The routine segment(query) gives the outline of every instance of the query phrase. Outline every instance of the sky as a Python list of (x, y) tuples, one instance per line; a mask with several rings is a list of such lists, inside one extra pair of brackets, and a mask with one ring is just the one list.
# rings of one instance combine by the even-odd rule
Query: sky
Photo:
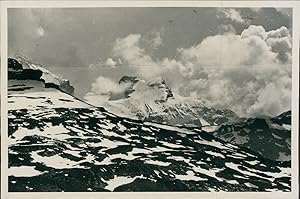
[(159, 76), (164, 78), (168, 86), (175, 92), (181, 95), (199, 99), (208, 105), (218, 108), (230, 108), (241, 116), (276, 115), (291, 108), (291, 54), (292, 10), (287, 8), (113, 8), (51, 8), (47, 9), (12, 8), (8, 9), (8, 51), (10, 57), (21, 54), (40, 64), (52, 72), (62, 77), (70, 80), (75, 89), (75, 95), (83, 99), (87, 93), (96, 93), (99, 97), (120, 91), (117, 81), (123, 76), (128, 75), (136, 76), (147, 80)]

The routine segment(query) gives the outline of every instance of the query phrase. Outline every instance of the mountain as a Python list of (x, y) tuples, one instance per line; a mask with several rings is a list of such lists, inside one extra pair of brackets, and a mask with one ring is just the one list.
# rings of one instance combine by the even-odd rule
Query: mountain
[(235, 113), (227, 109), (225, 110), (219, 110), (212, 107), (208, 107), (198, 100), (180, 96), (173, 93), (164, 80), (160, 77), (154, 78), (147, 81), (134, 76), (125, 76), (120, 79), (119, 84), (126, 88), (123, 95), (116, 97), (111, 96), (106, 100), (100, 100), (100, 96), (92, 93), (89, 93), (85, 98), (88, 102), (96, 106), (102, 106), (108, 109), (109, 111), (121, 116), (147, 121), (179, 126), (197, 127), (214, 126), (228, 122), (237, 121), (240, 119)]
[[(8, 65), (10, 66), (8, 69), (8, 75), (18, 75), (21, 77), (27, 77), (27, 75), (34, 75), (39, 76), (37, 75), (41, 73), (41, 77), (35, 77), (37, 78), (42, 80), (46, 85), (47, 86), (55, 86), (62, 90), (62, 91), (66, 92), (70, 94), (74, 94), (74, 87), (70, 85), (70, 84), (69, 80), (63, 79), (52, 73), (44, 68), (38, 64), (36, 64), (32, 63), (29, 59), (24, 56), (20, 55), (16, 55), (13, 59), (9, 58), (8, 61)], [(21, 74), (17, 73), (20, 70)]]
[(14, 192), (45, 192), (62, 191), (73, 192), (102, 191), (291, 191), (291, 161), (282, 162), (269, 160), (250, 150), (221, 140), (206, 132), (196, 128), (192, 129), (153, 123), (130, 119), (114, 115), (103, 108), (98, 108), (84, 102), (67, 93), (54, 82), (47, 82), (42, 78), (44, 70), (34, 69), (24, 69), (22, 64), (15, 59), (9, 59), (8, 66), (10, 73), (8, 83), (8, 136), (9, 167), (8, 171), (9, 191)]
[(165, 81), (161, 77), (150, 79), (148, 82), (137, 77), (129, 76), (125, 76), (120, 79), (119, 84), (126, 88), (124, 94), (116, 96), (111, 96), (106, 100), (99, 100), (99, 95), (90, 94), (85, 97), (91, 104), (103, 106), (115, 114), (136, 119), (175, 126), (196, 127), (212, 133), (217, 137), (225, 141), (248, 148), (256, 152), (269, 159), (282, 161), (291, 160), (291, 133), (290, 128), (291, 120), (290, 111), (273, 118), (240, 118), (233, 112), (229, 110), (220, 110), (206, 106), (200, 101), (186, 97), (182, 97), (173, 93), (171, 89), (167, 86)]
[(224, 124), (219, 127), (214, 133), (215, 136), (225, 141), (231, 142), (231, 143), (246, 147), (261, 154), (261, 155), (270, 159), (282, 161), (291, 160), (291, 110), (283, 113), (278, 116), (271, 118), (249, 118), (242, 122), (231, 124)]

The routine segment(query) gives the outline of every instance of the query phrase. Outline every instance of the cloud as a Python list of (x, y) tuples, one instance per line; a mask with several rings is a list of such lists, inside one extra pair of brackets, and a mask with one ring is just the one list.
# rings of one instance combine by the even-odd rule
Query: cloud
[(219, 34), (232, 33), (234, 33), (232, 34), (236, 33), (236, 31), (233, 26), (232, 24), (227, 23), (225, 24), (221, 24), (218, 26), (218, 30)]
[(175, 60), (166, 58), (159, 60), (155, 60), (147, 53), (145, 48), (142, 47), (142, 34), (131, 34), (123, 38), (118, 38), (115, 43), (113, 50), (113, 56), (121, 59), (123, 64), (123, 65), (127, 65), (133, 69), (134, 69), (137, 75), (144, 78), (149, 79), (149, 78), (161, 75), (162, 73), (166, 73), (170, 70), (178, 69), (178, 70), (183, 72), (187, 72), (185, 67), (180, 63)]
[(89, 64), (89, 66), (87, 66), (91, 69), (104, 68), (116, 68), (122, 65), (123, 64), (121, 59), (119, 58), (108, 58), (104, 61), (103, 62), (102, 58), (98, 58), (97, 62), (95, 63)]
[(280, 62), (284, 63), (291, 62), (292, 40), (291, 36), (288, 29), (285, 27), (283, 26), (275, 30), (270, 31), (267, 33), (267, 37), (266, 41), (269, 46), (270, 46), (272, 51), (277, 53), (277, 57)]
[(248, 27), (248, 29), (243, 30), (242, 34), (241, 32), (241, 37), (244, 38), (246, 38), (252, 36), (257, 36), (261, 38), (263, 40), (265, 40), (267, 38), (267, 34), (265, 30), (262, 26), (258, 26), (252, 25)]
[(266, 32), (265, 29), (261, 26), (257, 26), (251, 25), (248, 29), (244, 30), (241, 35), (243, 39), (244, 38), (245, 38), (253, 36), (257, 36), (261, 38), (266, 44), (272, 53), (276, 53), (277, 59), (277, 61), (284, 63), (291, 62), (291, 49), (292, 51), (291, 37), (289, 31), (286, 27), (283, 26), (275, 30), (270, 30), (272, 31)]
[(36, 31), (38, 36), (43, 37), (45, 33), (45, 29), (44, 31), (43, 27), (39, 26)]
[(202, 41), (199, 45), (195, 46), (185, 49), (178, 49), (182, 60), (185, 60), (185, 62), (191, 62), (198, 65), (211, 68), (223, 68), (242, 67), (242, 66), (273, 63), (275, 62), (274, 57), (277, 55), (270, 51), (269, 52), (269, 48), (263, 40), (256, 36), (244, 38), (239, 35), (227, 34), (229, 35), (219, 35), (208, 37)]
[(260, 7), (250, 7), (250, 10), (254, 12), (259, 12), (263, 9)]
[(110, 67), (115, 68), (118, 63), (111, 58), (108, 58), (105, 63), (105, 65)]
[[(193, 97), (201, 100), (210, 106), (223, 109), (227, 108), (231, 109), (241, 116), (274, 115), (278, 114), (291, 108), (291, 37), (287, 28), (283, 27), (271, 31), (267, 31), (261, 26), (257, 26), (251, 25), (240, 34), (232, 33), (227, 33), (207, 37), (197, 44), (186, 48), (178, 48), (176, 55), (172, 58), (164, 57), (160, 59), (151, 57), (151, 55), (143, 45), (143, 35), (139, 34), (131, 34), (123, 38), (118, 38), (114, 44), (112, 57), (122, 60), (123, 64), (133, 71), (132, 74), (145, 79), (160, 76), (164, 78), (173, 91), (181, 95)], [(109, 93), (118, 93), (119, 86), (101, 78), (91, 87), (97, 88), (96, 84), (102, 85), (108, 83), (110, 89), (105, 92), (101, 91), (102, 94)]]
[(162, 33), (158, 32), (153, 33), (155, 34), (155, 37), (153, 39), (153, 48), (155, 49), (162, 45), (163, 41), (162, 40), (161, 34)]
[(283, 26), (279, 28), (278, 29), (269, 31), (267, 34), (269, 38), (277, 38), (286, 37), (290, 37), (290, 35), (289, 30), (285, 27)]
[(240, 11), (236, 10), (238, 9), (228, 8), (220, 8), (222, 9), (218, 9), (218, 13), (217, 17), (223, 19), (227, 19), (233, 22), (241, 24), (245, 24), (246, 22), (242, 17)]
[(272, 31), (266, 32), (262, 26), (251, 26), (244, 30), (241, 35), (229, 34), (219, 35), (208, 37), (199, 44), (190, 48), (180, 49), (181, 59), (194, 64), (194, 73), (202, 71), (208, 74), (208, 79), (193, 79), (185, 85), (182, 86), (179, 90), (186, 95), (192, 95), (203, 100), (209, 105), (216, 107), (223, 108), (229, 107), (242, 116), (265, 115), (275, 115), (291, 108), (291, 43), (289, 31), (284, 27)]
[(285, 63), (292, 59), (291, 54), (290, 52), (292, 47), (290, 39), (287, 37), (283, 37), (281, 38), (268, 38), (267, 43), (272, 49), (272, 51), (277, 53), (277, 57), (281, 62)]
[(97, 94), (104, 95), (110, 94), (113, 93), (117, 93), (123, 91), (123, 87), (111, 80), (107, 78), (101, 76), (100, 75), (92, 85), (91, 91)]
[(164, 26), (163, 26), (157, 30), (152, 31), (148, 33), (141, 38), (141, 42), (142, 42), (145, 48), (150, 47), (150, 50), (155, 50), (162, 46), (163, 44), (163, 38), (165, 35), (165, 31), (166, 31)]
[(151, 56), (150, 56), (145, 53), (145, 49), (143, 49), (140, 45), (141, 41), (141, 35), (139, 34), (131, 34), (124, 38), (118, 38), (115, 43), (113, 50), (113, 55), (120, 58), (124, 62), (122, 63), (126, 63), (138, 71), (139, 71), (140, 74), (144, 74), (146, 76), (155, 73), (156, 70), (158, 66), (152, 59)]
[(90, 102), (98, 101), (97, 102), (97, 104), (103, 104), (107, 101), (111, 99), (117, 99), (123, 97), (125, 92), (129, 85), (129, 84), (122, 83), (124, 84), (119, 84), (116, 82), (108, 78), (101, 76), (100, 76), (92, 83), (91, 87), (91, 91), (85, 95), (84, 99)]

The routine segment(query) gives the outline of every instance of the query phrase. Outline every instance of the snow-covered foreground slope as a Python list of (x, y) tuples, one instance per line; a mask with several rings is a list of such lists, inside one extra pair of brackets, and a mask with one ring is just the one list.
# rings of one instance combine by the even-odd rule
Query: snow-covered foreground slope
[(9, 80), (8, 89), (9, 94), (8, 97), (8, 110), (27, 109), (29, 110), (38, 108), (42, 110), (46, 108), (56, 108), (60, 107), (71, 108), (86, 108), (93, 107), (86, 103), (79, 100), (74, 97), (63, 92), (58, 92), (57, 88), (45, 88), (45, 84), (41, 81), (23, 80)]
[(219, 110), (212, 107), (205, 106), (201, 101), (187, 97), (183, 97), (172, 92), (161, 77), (154, 78), (147, 81), (136, 77), (128, 76), (123, 76), (119, 82), (120, 86), (124, 87), (124, 92), (123, 96), (119, 95), (116, 99), (113, 94), (104, 96), (93, 92), (87, 94), (85, 98), (88, 102), (96, 106), (101, 106), (107, 108), (109, 111), (121, 116), (133, 118), (145, 121), (149, 121), (166, 124), (180, 126), (191, 126), (198, 127), (216, 125), (239, 120), (238, 116), (233, 112), (229, 110)]
[(176, 127), (123, 118), (110, 113), (102, 108), (96, 108), (78, 100), (66, 93), (54, 88), (46, 88), (43, 81), (26, 79), (21, 81), (18, 75), (18, 80), (9, 80), (8, 96), (9, 104), (8, 120), (9, 124), (8, 140), (9, 148), (9, 191), (107, 191), (291, 191), (291, 161), (279, 162), (268, 160), (250, 150), (223, 141), (201, 130)]

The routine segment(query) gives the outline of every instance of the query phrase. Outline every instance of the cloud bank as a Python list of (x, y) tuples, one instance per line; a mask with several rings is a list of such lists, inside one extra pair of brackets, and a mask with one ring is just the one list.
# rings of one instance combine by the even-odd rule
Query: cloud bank
[[(291, 108), (291, 37), (289, 31), (285, 26), (271, 31), (267, 31), (261, 26), (251, 25), (240, 34), (236, 34), (231, 32), (220, 35), (208, 36), (198, 44), (185, 48), (178, 48), (176, 55), (172, 58), (165, 57), (158, 59), (153, 58), (146, 48), (143, 35), (139, 34), (130, 34), (123, 38), (118, 38), (113, 47), (113, 53), (112, 57), (122, 60), (123, 65), (118, 67), (128, 66), (135, 75), (145, 79), (160, 76), (165, 79), (172, 90), (183, 96), (188, 96), (199, 99), (206, 103), (207, 105), (219, 108), (230, 108), (241, 116), (276, 115)], [(105, 92), (112, 93), (120, 87), (110, 82), (105, 85)], [(103, 85), (103, 79), (98, 79), (92, 87), (98, 87), (96, 85)]]

